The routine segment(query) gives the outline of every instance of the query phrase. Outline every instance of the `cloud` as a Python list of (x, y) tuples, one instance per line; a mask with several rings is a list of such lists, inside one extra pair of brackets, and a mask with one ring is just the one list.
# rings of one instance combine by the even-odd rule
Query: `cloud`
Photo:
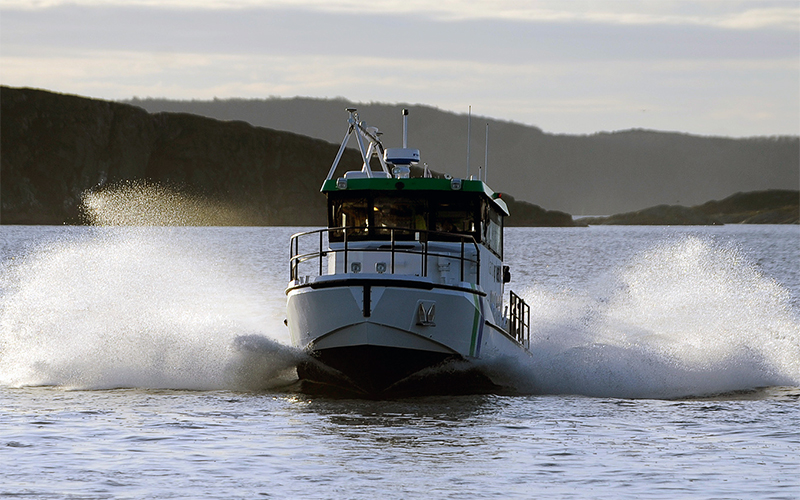
[(434, 3), (429, 0), (385, 0), (378, 2), (365, 2), (361, 0), (80, 0), (0, 0), (0, 8), (36, 10), (68, 5), (96, 7), (125, 6), (189, 10), (210, 10), (215, 11), (248, 9), (293, 10), (330, 13), (391, 16), (396, 15), (412, 15), (418, 19), (459, 21), (501, 19), (505, 20), (566, 23), (583, 22), (616, 25), (697, 25), (736, 29), (774, 28), (797, 31), (800, 7), (785, 0), (749, 0), (737, 2), (702, 0), (660, 1), (643, 2), (639, 0), (591, 1), (533, 0), (440, 0)]
[(265, 2), (234, 0), (223, 2), (166, 0), (123, 2), (95, 0), (25, 2), (25, 9), (15, 0), (0, 0), (0, 77), (6, 85), (33, 86), (103, 98), (155, 97), (188, 98), (290, 96), (345, 96), (356, 101), (419, 102), (461, 112), (470, 104), (482, 114), (538, 125), (546, 130), (585, 133), (635, 127), (678, 130), (709, 134), (751, 135), (800, 134), (798, 11), (784, 2), (624, 2), (535, 2), (508, 0), (473, 2), (442, 0), (434, 5), (416, 0), (364, 3), (352, 1), (280, 0)]
[[(334, 58), (310, 55), (247, 55), (105, 51), (37, 54), (22, 58), (1, 58), (2, 67), (22, 75), (20, 80), (6, 83), (23, 85), (34, 80), (43, 87), (92, 96), (123, 99), (134, 96), (197, 99), (228, 97), (262, 98), (270, 95), (345, 96), (358, 101), (394, 101), (426, 103), (462, 113), (469, 104), (479, 113), (543, 127), (547, 131), (578, 133), (637, 128), (684, 131), (717, 135), (770, 135), (797, 131), (798, 78), (793, 76), (794, 60), (744, 62), (667, 60), (644, 65), (637, 61), (602, 61), (578, 63), (549, 61), (526, 65), (510, 63), (443, 60), (391, 59), (358, 54)], [(774, 99), (774, 95), (795, 97), (793, 101)], [(404, 74), (414, 74), (408, 78), (397, 77)]]
[(467, 20), (443, 22), (406, 15), (384, 16), (360, 13), (328, 13), (265, 9), (191, 10), (143, 7), (94, 7), (65, 5), (37, 11), (11, 10), (3, 13), (0, 37), (5, 52), (31, 47), (64, 47), (175, 52), (338, 56), (359, 53), (386, 58), (432, 60), (470, 60), (533, 63), (544, 60), (583, 60), (732, 59), (800, 57), (796, 33), (763, 29), (743, 32), (710, 27), (661, 25), (556, 24), (537, 21), (503, 20)]

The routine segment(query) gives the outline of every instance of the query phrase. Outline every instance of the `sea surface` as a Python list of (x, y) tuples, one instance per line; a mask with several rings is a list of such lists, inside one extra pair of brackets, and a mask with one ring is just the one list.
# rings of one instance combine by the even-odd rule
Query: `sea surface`
[(799, 499), (800, 487), (800, 226), (728, 226), (714, 227), (511, 228), (506, 231), (505, 256), (512, 273), (511, 288), (528, 300), (532, 311), (532, 360), (503, 368), (514, 386), (510, 394), (430, 397), (380, 401), (313, 397), (294, 392), (294, 365), (303, 355), (289, 345), (284, 313), (290, 234), (305, 228), (191, 227), (0, 227), (0, 497), (34, 499), (514, 499), (541, 498), (564, 499)]

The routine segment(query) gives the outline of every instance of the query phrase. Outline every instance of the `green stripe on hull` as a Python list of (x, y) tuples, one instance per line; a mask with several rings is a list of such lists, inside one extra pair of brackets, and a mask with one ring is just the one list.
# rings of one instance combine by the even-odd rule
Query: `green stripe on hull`
[[(479, 301), (480, 299), (477, 294), (473, 294), (473, 300), (475, 307), (472, 330), (471, 342), (470, 347), (470, 356), (475, 358), (476, 354), (479, 328), (481, 320), (480, 307)], [(475, 285), (470, 286), (474, 289), (476, 289)]]

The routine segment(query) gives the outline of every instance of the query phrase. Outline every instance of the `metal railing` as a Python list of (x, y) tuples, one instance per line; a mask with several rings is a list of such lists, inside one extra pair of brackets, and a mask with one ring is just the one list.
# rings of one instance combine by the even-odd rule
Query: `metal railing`
[[(377, 239), (366, 240), (362, 237), (358, 237), (358, 242), (365, 242), (366, 246), (359, 245), (353, 249), (347, 233), (354, 231), (364, 231), (370, 228), (351, 226), (350, 227), (326, 228), (298, 233), (290, 237), (290, 281), (296, 281), (300, 278), (299, 268), (300, 264), (318, 259), (318, 277), (324, 274), (323, 258), (331, 254), (342, 254), (343, 262), (343, 271), (347, 273), (349, 255), (354, 252), (365, 253), (390, 253), (390, 264), (386, 272), (395, 275), (396, 254), (420, 255), (420, 276), (428, 277), (428, 265), (430, 257), (439, 257), (458, 261), (460, 268), (460, 281), (465, 281), (465, 265), (472, 264), (476, 266), (475, 283), (480, 285), (480, 249), (473, 235), (393, 227), (372, 228), (379, 231), (385, 236), (387, 231), (389, 238), (388, 244), (373, 246), (382, 241)], [(458, 255), (429, 250), (429, 241), (440, 242), (450, 240), (460, 242)], [(313, 236), (317, 235), (313, 244), (315, 248), (313, 251), (301, 253), (300, 239)], [(328, 242), (332, 234), (336, 239), (341, 238), (342, 248), (331, 248), (330, 244), (326, 245), (326, 234)], [(471, 246), (475, 250), (475, 259), (467, 255), (466, 249)], [(395, 237), (410, 235), (414, 240), (405, 239), (399, 240)], [(328, 274), (335, 274), (335, 270), (329, 270)]]
[(527, 348), (530, 348), (530, 307), (526, 304), (524, 300), (512, 291), (510, 291), (510, 303), (508, 321), (509, 333), (521, 344)]

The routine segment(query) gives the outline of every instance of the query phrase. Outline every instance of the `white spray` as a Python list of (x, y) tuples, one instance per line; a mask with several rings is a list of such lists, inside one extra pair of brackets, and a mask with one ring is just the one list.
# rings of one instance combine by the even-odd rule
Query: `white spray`
[[(264, 296), (269, 293), (252, 281), (223, 254), (209, 250), (185, 228), (163, 227), (104, 227), (70, 231), (70, 235), (0, 265), (0, 384), (8, 386), (53, 385), (75, 388), (104, 388), (129, 387), (192, 389), (258, 389), (272, 387), (292, 381), (294, 367), (303, 354), (274, 338), (274, 321), (266, 316), (273, 309)], [(128, 218), (127, 214), (94, 213), (93, 219)], [(113, 210), (124, 210), (124, 202), (114, 204)], [(128, 204), (130, 211), (136, 211), (136, 204)]]
[(617, 270), (615, 278), (605, 279), (598, 285), (601, 291), (592, 298), (567, 292), (557, 294), (534, 288), (523, 295), (532, 307), (532, 358), (529, 364), (515, 367), (519, 389), (528, 392), (559, 394), (565, 393), (628, 398), (668, 398), (722, 393), (768, 386), (800, 386), (800, 321), (792, 308), (789, 293), (772, 279), (763, 275), (736, 250), (696, 237), (689, 237), (658, 246), (637, 256), (629, 265)]

